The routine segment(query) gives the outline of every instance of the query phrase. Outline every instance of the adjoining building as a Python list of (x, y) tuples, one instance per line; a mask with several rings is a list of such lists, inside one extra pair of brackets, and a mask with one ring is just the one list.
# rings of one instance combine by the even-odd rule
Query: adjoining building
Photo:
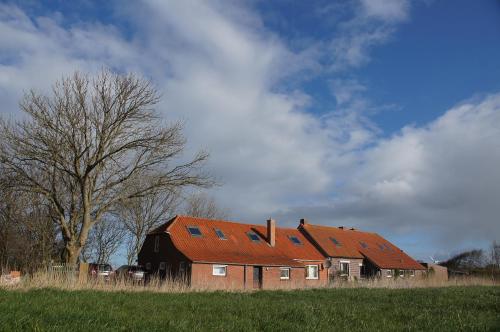
[(426, 268), (420, 264), (400, 249), (376, 233), (363, 232), (353, 228), (313, 225), (302, 219), (298, 228), (304, 235), (309, 240), (315, 245), (330, 262), (329, 275), (329, 279), (341, 278), (350, 280), (354, 279), (376, 277), (401, 277), (406, 278), (420, 275), (426, 271)]
[(319, 287), (336, 280), (357, 280), (373, 277), (396, 277), (411, 278), (426, 272), (426, 268), (414, 260), (400, 249), (377, 234), (341, 227), (330, 227), (310, 224), (303, 218), (297, 229), (276, 227), (275, 220), (269, 219), (266, 226), (183, 216), (176, 216), (147, 235), (138, 258), (139, 263), (151, 274), (156, 274), (161, 278), (179, 279), (196, 288), (241, 289), (269, 289)]
[(176, 216), (147, 236), (138, 258), (140, 264), (153, 273), (158, 273), (160, 277), (181, 278), (196, 288), (220, 288), (243, 289), (264, 288), (268, 289), (287, 288), (316, 287), (328, 284), (327, 270), (324, 266), (324, 256), (297, 229), (277, 228), (274, 220), (268, 220), (266, 226), (255, 225), (183, 216)]

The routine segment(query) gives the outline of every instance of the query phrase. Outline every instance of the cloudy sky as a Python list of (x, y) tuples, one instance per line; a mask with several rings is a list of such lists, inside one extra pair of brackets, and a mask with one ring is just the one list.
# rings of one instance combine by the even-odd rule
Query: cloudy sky
[(187, 155), (203, 147), (211, 153), (209, 169), (223, 185), (210, 191), (232, 219), (261, 224), (271, 215), (282, 226), (296, 226), (300, 218), (307, 217), (312, 223), (353, 226), (380, 233), (416, 257), (428, 260), (429, 255), (445, 258), (450, 252), (480, 246), (500, 237), (500, 5), (497, 1), (366, 0), (338, 1), (166, 1), (162, 0), (120, 1), (27, 1), (0, 3), (0, 116), (18, 117), (18, 101), (24, 90), (33, 88), (46, 92), (54, 81), (76, 70), (94, 72), (104, 67), (123, 72), (135, 72), (152, 80), (164, 97), (157, 110), (168, 120), (183, 120), (189, 142)]

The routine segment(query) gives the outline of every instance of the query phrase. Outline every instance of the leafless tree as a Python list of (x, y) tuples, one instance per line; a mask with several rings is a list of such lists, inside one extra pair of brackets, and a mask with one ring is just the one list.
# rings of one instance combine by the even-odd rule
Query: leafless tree
[[(118, 75), (105, 70), (92, 78), (79, 72), (54, 84), (52, 95), (42, 95), (32, 91), (26, 94), (19, 105), (27, 116), (26, 120), (10, 123), (2, 120), (0, 124), (0, 164), (8, 176), (15, 180), (8, 183), (17, 191), (36, 193), (45, 199), (53, 219), (57, 225), (64, 242), (63, 261), (72, 264), (76, 263), (87, 240), (90, 231), (117, 203), (163, 191), (172, 192), (187, 186), (211, 186), (211, 179), (203, 173), (201, 168), (208, 155), (202, 151), (186, 162), (178, 162), (179, 158), (184, 149), (185, 141), (180, 123), (164, 125), (153, 109), (160, 98), (150, 83), (133, 75)], [(156, 179), (143, 187), (129, 187), (130, 183), (144, 176)]]
[(500, 244), (495, 241), (493, 241), (493, 242), (490, 249), (491, 261), (491, 263), (495, 268), (500, 269)]
[(218, 207), (214, 198), (203, 192), (196, 192), (188, 196), (185, 201), (184, 206), (183, 214), (191, 216), (212, 219), (223, 219), (227, 217), (227, 213), (219, 207)]
[[(132, 265), (135, 261), (145, 238), (148, 233), (168, 220), (179, 204), (179, 195), (173, 191), (157, 191), (149, 195), (137, 197), (121, 204), (117, 208), (115, 212), (117, 217), (123, 224), (127, 232), (126, 240), (127, 248), (127, 260), (129, 265)], [(144, 178), (137, 181), (140, 182), (150, 181), (155, 179)], [(145, 186), (141, 183), (133, 184), (139, 187)]]
[(47, 207), (42, 204), (40, 198), (35, 194), (19, 193), (7, 191), (3, 188), (0, 188), (0, 267), (7, 267), (19, 269), (26, 271), (32, 271), (47, 263), (57, 254), (55, 245), (56, 241), (56, 228), (48, 213)]
[(114, 220), (112, 215), (107, 215), (90, 230), (88, 239), (86, 244), (82, 251), (82, 256), (85, 261), (89, 262), (91, 261), (100, 264), (109, 263), (111, 256), (117, 252), (124, 239), (125, 231), (123, 224), (116, 220)]

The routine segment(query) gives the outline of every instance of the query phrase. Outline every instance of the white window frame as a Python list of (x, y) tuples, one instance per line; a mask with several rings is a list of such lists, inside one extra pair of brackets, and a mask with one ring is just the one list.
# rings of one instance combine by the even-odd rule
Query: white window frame
[[(280, 270), (280, 280), (289, 280), (290, 278), (291, 269), (288, 267), (281, 267)], [(288, 277), (285, 277), (281, 276), (281, 271), (288, 271), (287, 276)]]
[[(215, 276), (219, 276), (223, 277), (227, 276), (227, 265), (215, 265), (215, 264), (211, 267), (213, 267), (212, 271), (212, 275)], [(224, 274), (216, 273), (216, 269), (219, 269), (222, 268), (224, 269)]]
[(400, 278), (404, 278), (405, 276), (405, 270), (399, 270), (399, 276)]
[(414, 277), (415, 275), (415, 270), (410, 270), (410, 277)]
[(392, 278), (394, 274), (394, 271), (391, 269), (387, 269), (386, 272), (386, 277), (388, 278)]
[[(350, 261), (346, 260), (343, 260), (339, 261), (339, 272), (341, 273), (340, 276), (345, 276), (349, 277), (350, 275)], [(342, 264), (347, 264), (348, 267), (347, 274), (342, 274), (342, 268), (341, 270)]]
[(160, 237), (159, 235), (155, 235), (154, 242), (154, 252), (157, 253), (159, 252), (159, 247)]
[[(306, 265), (306, 280), (318, 280), (319, 278), (319, 265)], [(309, 268), (311, 267), (315, 267), (316, 269), (316, 274), (315, 278), (313, 275), (312, 278), (309, 274)]]

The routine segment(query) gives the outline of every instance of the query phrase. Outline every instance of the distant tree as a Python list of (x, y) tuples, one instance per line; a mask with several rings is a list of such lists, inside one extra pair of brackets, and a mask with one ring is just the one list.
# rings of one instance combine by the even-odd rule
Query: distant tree
[[(179, 204), (179, 195), (173, 191), (156, 191), (149, 195), (136, 197), (119, 204), (114, 212), (117, 218), (121, 221), (126, 232), (127, 259), (128, 265), (133, 265), (137, 258), (139, 252), (146, 236), (152, 230), (168, 220)], [(154, 179), (143, 178), (138, 180), (138, 182), (143, 182), (154, 180)], [(145, 185), (142, 183), (131, 184), (131, 185), (141, 187)]]
[(484, 267), (485, 263), (485, 258), (483, 250), (479, 249), (475, 249), (460, 253), (456, 255), (444, 262), (440, 263), (440, 265), (448, 267), (449, 269), (460, 270), (470, 270), (479, 268)]
[(187, 197), (184, 203), (184, 207), (183, 214), (190, 216), (203, 218), (214, 219), (223, 219), (227, 218), (227, 213), (218, 206), (214, 198), (202, 192), (195, 192)]
[(490, 250), (490, 254), (491, 264), (497, 268), (498, 269), (500, 269), (500, 244), (495, 241), (493, 241)]
[(49, 216), (47, 207), (41, 203), (42, 200), (36, 194), (18, 193), (5, 190), (5, 188), (0, 188), (0, 267), (7, 267), (31, 271), (36, 269), (50, 262), (57, 254), (57, 234), (55, 225), (53, 221)]
[[(153, 110), (160, 98), (150, 83), (133, 75), (121, 75), (103, 71), (93, 78), (77, 73), (55, 84), (51, 95), (42, 95), (33, 91), (26, 93), (19, 106), (26, 116), (23, 120), (13, 123), (0, 121), (0, 164), (4, 173), (13, 180), (3, 184), (18, 192), (34, 193), (43, 199), (64, 243), (62, 260), (71, 264), (76, 263), (83, 247), (86, 245), (90, 230), (110, 211), (118, 204), (160, 191), (174, 192), (184, 187), (193, 186), (205, 187), (211, 185), (211, 179), (203, 173), (201, 167), (208, 156), (203, 151), (186, 162), (179, 162), (179, 157), (184, 150), (185, 142), (180, 123), (165, 126)], [(130, 187), (131, 183), (146, 176), (155, 180), (147, 182), (143, 187)]]
[(82, 258), (87, 262), (94, 262), (100, 264), (109, 263), (111, 256), (115, 254), (123, 242), (125, 234), (125, 230), (123, 224), (114, 219), (113, 215), (108, 215), (93, 227), (89, 233), (88, 241), (82, 251)]

